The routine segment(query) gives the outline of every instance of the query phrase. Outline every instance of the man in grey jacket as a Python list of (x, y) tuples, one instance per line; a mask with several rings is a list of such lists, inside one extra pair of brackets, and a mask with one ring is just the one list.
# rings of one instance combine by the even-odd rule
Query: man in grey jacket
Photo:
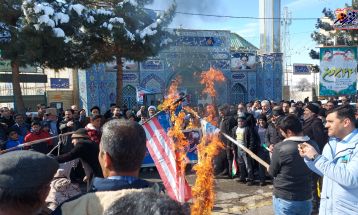
[(321, 195), (319, 214), (322, 215), (333, 215), (337, 214), (354, 215), (358, 214), (358, 131), (355, 127), (355, 110), (349, 106), (342, 106), (328, 112), (326, 120), (327, 120), (326, 126), (330, 140), (325, 146), (321, 155), (312, 147), (308, 144), (304, 143), (298, 149), (301, 155), (310, 169), (314, 171), (321, 176), (323, 176), (323, 185)]

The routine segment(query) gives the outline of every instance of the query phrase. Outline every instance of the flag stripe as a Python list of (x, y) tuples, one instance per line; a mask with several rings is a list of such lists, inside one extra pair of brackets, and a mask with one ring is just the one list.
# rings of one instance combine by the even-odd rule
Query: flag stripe
[[(164, 150), (167, 156), (169, 157), (170, 163), (174, 168), (175, 174), (176, 172), (176, 163), (173, 149), (172, 148), (169, 144), (173, 144), (171, 140), (167, 135), (164, 130), (165, 129), (158, 129), (157, 131), (161, 134), (157, 135), (157, 136), (161, 142), (164, 147)], [(156, 127), (157, 128), (161, 128), (161, 126), (158, 120), (154, 120), (153, 122)]]
[[(155, 146), (157, 150), (161, 155), (161, 156), (165, 161), (166, 165), (167, 164), (172, 175), (176, 175), (176, 164), (174, 158), (174, 154), (171, 149), (169, 145), (168, 146), (169, 141), (164, 140), (169, 138), (167, 136), (163, 131), (161, 127), (157, 127), (153, 122), (158, 120), (150, 121), (152, 122), (147, 123), (146, 128), (149, 134), (153, 141), (153, 147)], [(159, 131), (161, 130), (162, 132)]]
[[(173, 198), (177, 199), (177, 197), (176, 193), (178, 192), (176, 188), (178, 187), (175, 185), (175, 181), (172, 175), (171, 174), (167, 174), (165, 173), (170, 171), (165, 171), (164, 168), (168, 166), (167, 165), (159, 162), (159, 158), (156, 157), (158, 156), (154, 153), (155, 149), (148, 147), (148, 150), (152, 157), (155, 163), (159, 174), (168, 193), (168, 195), (172, 197)], [(147, 143), (147, 145), (149, 144), (153, 144), (151, 143)]]
[(164, 141), (169, 139), (156, 119), (154, 118), (149, 122), (143, 125), (144, 128), (147, 135), (147, 147), (155, 163), (164, 185), (170, 195), (176, 199), (178, 199), (178, 182), (176, 176), (176, 166), (174, 161), (174, 166), (172, 161), (170, 160), (174, 160), (174, 154), (168, 145), (168, 141)]

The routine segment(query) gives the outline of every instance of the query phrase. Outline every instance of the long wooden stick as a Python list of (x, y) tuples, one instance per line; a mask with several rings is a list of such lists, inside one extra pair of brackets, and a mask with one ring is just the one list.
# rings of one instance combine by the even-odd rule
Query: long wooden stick
[(264, 161), (250, 150), (246, 147), (238, 142), (228, 135), (222, 132), (220, 132), (222, 135), (235, 144), (242, 149), (247, 153), (254, 159), (264, 166), (264, 167), (268, 168), (269, 166), (269, 164)]
[[(223, 136), (245, 151), (246, 152), (254, 159), (264, 166), (264, 167), (269, 168), (269, 164), (264, 161), (250, 150), (246, 147), (243, 145), (239, 143), (230, 136), (225, 133), (221, 132), (220, 132)], [(203, 120), (196, 112), (191, 109), (186, 108), (185, 110), (186, 110), (192, 113), (198, 118), (202, 120)]]
[(67, 133), (56, 135), (58, 136), (55, 136), (47, 138), (36, 140), (29, 142), (25, 142), (27, 143), (20, 144), (14, 147), (12, 147), (8, 149), (0, 151), (0, 154), (3, 154), (20, 148), (27, 147), (31, 146), (32, 145), (40, 143), (53, 139), (57, 138), (61, 136), (65, 136), (70, 135), (76, 132), (67, 132)]

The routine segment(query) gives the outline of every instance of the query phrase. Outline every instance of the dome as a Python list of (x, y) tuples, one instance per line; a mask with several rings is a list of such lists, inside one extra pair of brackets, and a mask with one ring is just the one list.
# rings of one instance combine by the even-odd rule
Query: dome
[(259, 49), (252, 44), (237, 34), (233, 33), (230, 33), (230, 43), (231, 41), (230, 50), (233, 51), (247, 51), (249, 52), (256, 51)]

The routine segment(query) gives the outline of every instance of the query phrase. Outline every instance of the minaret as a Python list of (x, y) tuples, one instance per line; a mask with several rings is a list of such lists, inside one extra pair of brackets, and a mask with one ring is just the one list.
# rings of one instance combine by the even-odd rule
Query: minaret
[(260, 0), (259, 5), (260, 29), (260, 50), (262, 54), (277, 53), (281, 52), (280, 42), (281, 42), (280, 36), (280, 32), (281, 4), (281, 0)]

